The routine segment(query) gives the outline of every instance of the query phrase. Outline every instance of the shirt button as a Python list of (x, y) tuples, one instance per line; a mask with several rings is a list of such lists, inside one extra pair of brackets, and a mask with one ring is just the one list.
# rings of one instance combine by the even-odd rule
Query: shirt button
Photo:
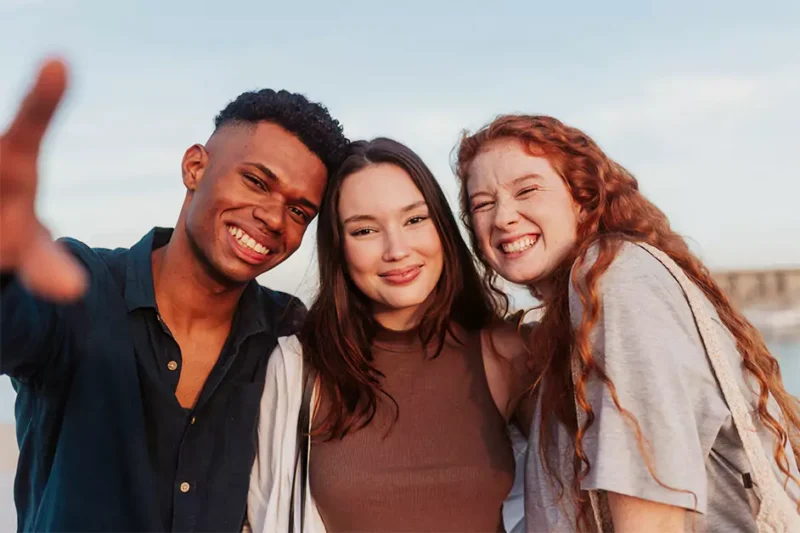
[(177, 369), (178, 365), (176, 361), (169, 361), (167, 366), (170, 371), (173, 371)]
[(182, 482), (180, 486), (180, 491), (183, 493), (187, 493), (190, 489), (190, 484), (187, 482)]
[(196, 420), (196, 417), (193, 416), (191, 419), (191, 424), (194, 425)]

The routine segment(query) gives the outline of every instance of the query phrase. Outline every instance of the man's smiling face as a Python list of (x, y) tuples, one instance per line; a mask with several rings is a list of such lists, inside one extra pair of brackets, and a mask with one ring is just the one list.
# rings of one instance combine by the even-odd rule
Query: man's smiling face
[(277, 266), (298, 249), (306, 229), (317, 213), (327, 184), (327, 169), (319, 157), (294, 135), (278, 125), (270, 122), (260, 122), (256, 124), (232, 123), (219, 128), (204, 147), (195, 145), (185, 153), (183, 166), (184, 182), (187, 186), (186, 231), (193, 250), (215, 278), (235, 284), (244, 283)]

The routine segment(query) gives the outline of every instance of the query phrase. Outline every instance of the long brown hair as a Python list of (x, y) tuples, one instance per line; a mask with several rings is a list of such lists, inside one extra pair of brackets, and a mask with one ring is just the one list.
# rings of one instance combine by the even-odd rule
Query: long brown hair
[(496, 304), (484, 291), (474, 258), (460, 232), (457, 222), (441, 188), (428, 168), (417, 154), (402, 144), (390, 139), (378, 138), (371, 141), (352, 142), (348, 155), (329, 184), (320, 210), (317, 234), (317, 252), (319, 267), (319, 290), (311, 306), (305, 323), (298, 335), (307, 362), (319, 373), (323, 392), (331, 403), (331, 409), (319, 423), (315, 422), (314, 435), (323, 439), (339, 438), (370, 423), (376, 412), (379, 395), (393, 401), (381, 387), (382, 374), (373, 366), (370, 344), (378, 328), (369, 301), (350, 279), (346, 266), (338, 208), (341, 187), (347, 177), (373, 164), (392, 164), (405, 171), (422, 194), (443, 246), (443, 271), (419, 325), (419, 333), (423, 343), (437, 342), (434, 357), (440, 352), (452, 322), (469, 331), (479, 330), (497, 318)]
[[(589, 335), (600, 316), (601, 303), (598, 293), (598, 281), (613, 261), (623, 241), (645, 242), (662, 250), (680, 266), (712, 303), (724, 324), (734, 336), (745, 367), (759, 383), (758, 416), (778, 439), (775, 458), (782, 472), (796, 481), (790, 472), (785, 446), (791, 442), (796, 459), (800, 462), (800, 403), (784, 389), (778, 362), (769, 352), (761, 335), (729, 301), (700, 260), (690, 251), (684, 239), (673, 231), (666, 216), (639, 191), (637, 180), (624, 168), (609, 158), (592, 139), (579, 130), (548, 116), (507, 115), (499, 117), (476, 133), (464, 135), (457, 150), (456, 172), (460, 180), (462, 217), (469, 230), (474, 251), (484, 267), (483, 281), (488, 290), (496, 290), (496, 276), (481, 253), (470, 219), (466, 186), (471, 163), (487, 144), (499, 139), (516, 139), (531, 155), (545, 157), (564, 180), (583, 214), (577, 228), (577, 244), (571, 255), (555, 270), (550, 281), (555, 290), (543, 302), (544, 313), (532, 337), (532, 353), (536, 354), (535, 366), (541, 373), (541, 417), (539, 421), (540, 447), (538, 451), (546, 470), (554, 478), (556, 454), (549, 450), (556, 421), (564, 425), (574, 438), (575, 479), (573, 485), (573, 496), (578, 507), (578, 527), (589, 527), (589, 506), (578, 487), (591, 468), (583, 448), (583, 437), (595, 418), (586, 395), (586, 383), (592, 375), (599, 377), (609, 389), (617, 408), (635, 429), (640, 449), (654, 478), (661, 484), (654, 471), (647, 444), (634, 417), (619, 404), (614, 385), (593, 357)], [(576, 331), (570, 323), (568, 295), (571, 282), (581, 300), (585, 310)], [(775, 398), (788, 425), (784, 427), (766, 408), (770, 393)], [(597, 260), (590, 266), (584, 265), (587, 250), (593, 246), (598, 249)], [(584, 425), (578, 427), (574, 405), (575, 401), (586, 416)], [(580, 370), (574, 387), (571, 372), (572, 358), (577, 358)], [(555, 479), (558, 486), (563, 487), (561, 480)]]

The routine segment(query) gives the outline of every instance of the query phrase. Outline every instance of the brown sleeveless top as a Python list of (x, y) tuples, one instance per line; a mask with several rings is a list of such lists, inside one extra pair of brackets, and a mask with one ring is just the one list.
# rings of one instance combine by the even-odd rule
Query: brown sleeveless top
[[(309, 466), (310, 488), (328, 532), (503, 532), (502, 504), (513, 484), (515, 463), (505, 421), (491, 396), (481, 354), (480, 334), (457, 329), (458, 341), (450, 335), (438, 357), (426, 356), (416, 331), (406, 332), (380, 331), (373, 344), (374, 364), (385, 376), (383, 386), (399, 405), (398, 420), (393, 424), (395, 409), (390, 400), (381, 398), (376, 416), (370, 425), (341, 439), (312, 443)], [(330, 403), (323, 396), (317, 416), (327, 414)], [(428, 348), (429, 355), (435, 352), (435, 345)]]

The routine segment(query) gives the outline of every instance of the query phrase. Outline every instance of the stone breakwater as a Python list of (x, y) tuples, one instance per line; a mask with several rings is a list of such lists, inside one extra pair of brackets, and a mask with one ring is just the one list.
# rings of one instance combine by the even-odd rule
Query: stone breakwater
[(751, 309), (744, 311), (747, 317), (761, 332), (767, 342), (779, 342), (796, 341), (800, 342), (800, 306), (788, 308), (770, 308)]

